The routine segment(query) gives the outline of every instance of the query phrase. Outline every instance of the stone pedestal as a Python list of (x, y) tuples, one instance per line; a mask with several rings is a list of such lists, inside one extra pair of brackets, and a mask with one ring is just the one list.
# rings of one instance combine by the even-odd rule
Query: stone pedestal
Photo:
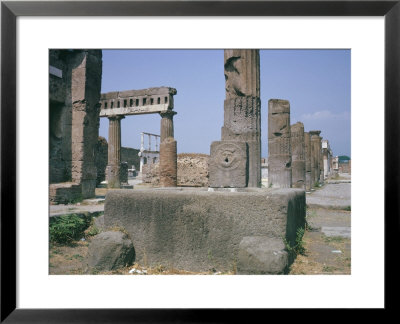
[[(278, 254), (284, 254), (283, 237), (292, 247), (295, 243), (297, 230), (305, 225), (305, 191), (298, 189), (276, 189), (244, 188), (236, 192), (210, 192), (205, 189), (179, 189), (161, 188), (150, 190), (113, 190), (108, 192), (105, 203), (104, 216), (105, 226), (117, 225), (124, 227), (132, 239), (136, 254), (136, 261), (140, 264), (147, 261), (149, 266), (157, 266), (161, 265), (195, 271), (207, 271), (214, 268), (218, 271), (228, 271), (237, 265), (239, 273), (249, 274), (254, 273), (282, 273), (289, 264), (280, 258)], [(256, 251), (257, 256), (263, 260), (261, 264), (251, 255)], [(263, 257), (268, 253), (268, 258)]]
[(109, 117), (109, 131), (108, 154), (108, 163), (106, 171), (108, 184), (108, 188), (120, 188), (120, 174), (121, 152), (121, 120), (125, 117), (121, 116), (116, 116), (112, 117)]
[(268, 165), (268, 186), (274, 188), (290, 188), (292, 185), (292, 173), (291, 142), (290, 117), (290, 104), (288, 100), (272, 99), (268, 103)]
[(292, 160), (292, 188), (305, 188), (306, 177), (305, 176), (305, 153), (304, 130), (304, 126), (300, 121), (295, 124), (291, 125), (291, 138)]
[(305, 190), (310, 191), (312, 187), (311, 170), (311, 143), (310, 134), (307, 132), (304, 133), (305, 147), (305, 169), (306, 183)]
[(219, 188), (217, 187), (239, 188), (243, 188), (247, 186), (248, 178), (248, 164), (247, 166), (248, 147), (246, 142), (230, 141), (219, 141), (217, 142), (212, 142), (211, 147), (211, 156), (209, 166), (209, 187)]

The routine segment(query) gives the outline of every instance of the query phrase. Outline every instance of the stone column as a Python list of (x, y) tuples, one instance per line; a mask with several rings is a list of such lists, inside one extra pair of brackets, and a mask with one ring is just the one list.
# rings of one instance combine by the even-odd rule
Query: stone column
[[(259, 50), (224, 50), (224, 68), (226, 97), (224, 103), (224, 124), (222, 128), (221, 141), (236, 142), (240, 147), (247, 144), (248, 150), (245, 154), (245, 159), (247, 163), (239, 163), (240, 166), (244, 165), (245, 169), (239, 172), (248, 174), (245, 186), (252, 187), (261, 187), (261, 114), (259, 63)], [(228, 181), (224, 181), (225, 185), (219, 184), (212, 181), (216, 186), (227, 186)], [(211, 171), (210, 180), (215, 176)], [(233, 165), (229, 164), (226, 168), (233, 168)], [(215, 159), (221, 158), (219, 152)], [(220, 161), (215, 161), (217, 166)], [(211, 155), (211, 159), (215, 158)]]
[(174, 137), (173, 116), (177, 113), (169, 109), (168, 111), (160, 113), (161, 118), (160, 141), (160, 187), (177, 187), (177, 143)]
[(306, 180), (305, 173), (305, 152), (304, 129), (304, 125), (300, 121), (295, 124), (291, 125), (291, 139), (292, 161), (292, 188), (300, 188), (305, 189), (305, 184)]
[(323, 159), (322, 142), (322, 137), (319, 137), (319, 162), (320, 176), (319, 180), (320, 184), (323, 184), (324, 182), (324, 166)]
[(306, 180), (306, 185), (305, 187), (306, 191), (310, 191), (312, 187), (311, 170), (311, 145), (310, 134), (307, 132), (304, 133), (305, 147), (305, 168), (306, 174), (305, 172)]
[(101, 80), (102, 72), (102, 54), (101, 50), (83, 50), (74, 52), (74, 56), (70, 58), (70, 64), (73, 66), (71, 70), (71, 86), (70, 91), (72, 108), (71, 145), (71, 175), (72, 181), (81, 185), (82, 193), (82, 198), (90, 198), (95, 196), (97, 173), (95, 158), (96, 147), (98, 138), (99, 122)]
[(174, 137), (174, 135), (173, 116), (177, 114), (176, 112), (171, 110), (168, 110), (164, 112), (159, 113), (162, 118), (161, 120), (160, 135), (160, 143), (162, 143), (166, 138), (170, 137)]
[(318, 130), (314, 130), (309, 132), (311, 139), (311, 170), (312, 186), (313, 188), (318, 181), (319, 183), (320, 171), (319, 167), (320, 157), (319, 159), (320, 151), (320, 139), (319, 134), (322, 132)]
[(292, 185), (291, 146), (290, 113), (290, 104), (288, 100), (272, 99), (268, 101), (268, 165), (268, 186), (274, 188), (290, 188)]
[(121, 152), (121, 120), (125, 116), (114, 116), (109, 118), (109, 127), (108, 150), (108, 157), (107, 174), (108, 188), (120, 188), (120, 174)]

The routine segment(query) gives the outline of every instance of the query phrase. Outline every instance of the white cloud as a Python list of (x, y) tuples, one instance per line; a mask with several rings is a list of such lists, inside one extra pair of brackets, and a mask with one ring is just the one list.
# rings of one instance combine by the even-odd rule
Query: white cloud
[(303, 114), (300, 119), (303, 120), (350, 120), (350, 112), (345, 111), (345, 112), (336, 113), (336, 114), (328, 110), (322, 110), (324, 111), (319, 111), (309, 114)]

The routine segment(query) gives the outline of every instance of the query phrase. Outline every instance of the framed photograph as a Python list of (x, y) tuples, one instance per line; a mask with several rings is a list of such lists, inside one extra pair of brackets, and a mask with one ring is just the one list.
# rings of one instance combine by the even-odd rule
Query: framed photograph
[[(1, 320), (7, 323), (28, 322), (125, 322), (140, 321), (226, 322), (226, 316), (235, 316), (237, 308), (260, 311), (270, 308), (392, 308), (394, 303), (389, 296), (398, 280), (392, 272), (396, 244), (392, 239), (399, 234), (398, 169), (399, 162), (400, 44), (400, 1), (267, 1), (110, 1), (68, 2), (4, 1), (1, 5), (1, 88), (1, 151), (2, 163), (1, 186)], [(48, 84), (49, 49), (147, 49), (146, 55), (157, 49), (194, 50), (235, 48), (333, 50), (338, 49), (351, 52), (351, 105), (352, 210), (351, 275), (345, 276), (85, 276), (49, 275), (48, 222), (48, 143), (49, 139)], [(261, 98), (264, 106), (270, 98)], [(299, 291), (304, 291), (303, 299), (298, 297)], [(363, 290), (368, 281), (368, 292)], [(53, 68), (55, 76), (60, 71)]]

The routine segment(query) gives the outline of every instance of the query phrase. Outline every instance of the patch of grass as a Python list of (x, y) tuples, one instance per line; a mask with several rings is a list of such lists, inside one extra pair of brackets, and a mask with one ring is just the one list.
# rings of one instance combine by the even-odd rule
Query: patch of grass
[(67, 214), (54, 218), (50, 221), (50, 225), (49, 232), (51, 242), (61, 244), (71, 244), (74, 240), (78, 240), (82, 237), (85, 230), (89, 225), (89, 223), (87, 219), (81, 217), (76, 214)]
[(292, 245), (285, 239), (287, 238), (283, 238), (286, 249), (289, 253), (295, 256), (299, 254), (301, 255), (305, 255), (306, 254), (306, 250), (304, 246), (303, 235), (304, 237), (305, 229), (301, 227), (299, 228), (298, 228), (296, 232), (296, 236), (294, 244)]
[(338, 243), (342, 243), (343, 241), (343, 237), (337, 236), (327, 237), (329, 236), (324, 236), (324, 241), (327, 243), (333, 243), (331, 242)]
[(351, 206), (348, 206), (343, 209), (346, 211), (351, 211)]

